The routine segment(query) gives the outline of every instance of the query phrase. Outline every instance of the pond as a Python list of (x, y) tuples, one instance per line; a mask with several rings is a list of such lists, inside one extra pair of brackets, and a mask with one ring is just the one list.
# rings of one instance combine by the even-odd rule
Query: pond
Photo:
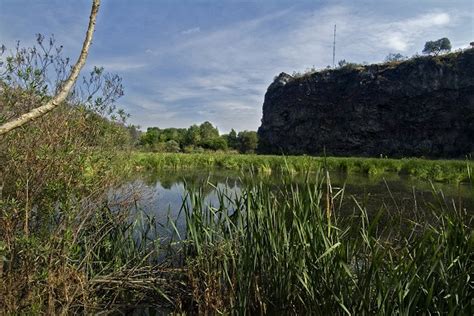
[[(179, 231), (185, 231), (185, 220), (180, 212), (188, 187), (194, 191), (201, 190), (203, 199), (205, 204), (215, 206), (219, 205), (218, 191), (223, 192), (232, 199), (240, 196), (246, 184), (252, 181), (261, 181), (265, 185), (273, 186), (276, 190), (282, 186), (282, 180), (281, 175), (251, 175), (238, 172), (215, 169), (211, 171), (205, 170), (172, 170), (149, 173), (139, 173), (122, 186), (111, 193), (111, 200), (118, 202), (132, 198), (135, 202), (136, 207), (150, 216), (155, 218), (157, 222), (164, 226), (171, 219), (175, 221)], [(408, 216), (416, 216), (416, 211), (425, 210), (435, 205), (439, 209), (440, 202), (446, 210), (455, 208), (470, 212), (474, 211), (474, 189), (471, 184), (433, 183), (393, 174), (388, 174), (378, 177), (372, 177), (355, 174), (333, 173), (329, 174), (333, 193), (343, 189), (343, 199), (338, 199), (337, 209), (342, 215), (351, 213), (357, 210), (357, 203), (366, 209), (369, 214), (373, 214), (383, 207), (391, 212), (403, 212)], [(306, 175), (297, 174), (291, 176), (291, 183), (300, 184), (305, 182)], [(314, 183), (317, 179), (317, 174), (308, 174), (308, 181)]]
[[(167, 171), (137, 174), (109, 195), (112, 202), (134, 201), (135, 210), (141, 210), (136, 214), (144, 214), (157, 221), (156, 230), (146, 232), (146, 240), (163, 242), (165, 252), (158, 252), (157, 262), (166, 262), (166, 267), (183, 267), (184, 263), (181, 250), (182, 244), (174, 241), (187, 239), (185, 214), (182, 210), (183, 203), (189, 203), (188, 192), (200, 192), (204, 204), (216, 207), (221, 203), (219, 197), (223, 191), (231, 199), (236, 199), (245, 191), (249, 184), (259, 182), (276, 192), (288, 185), (288, 178), (291, 184), (305, 185), (306, 181), (314, 184), (318, 178), (317, 174), (285, 176), (285, 182), (281, 175), (251, 175), (243, 173), (215, 169), (211, 171), (195, 170)], [(383, 207), (389, 212), (396, 212), (418, 223), (429, 223), (428, 217), (417, 216), (427, 210), (462, 210), (472, 216), (474, 208), (474, 191), (471, 184), (432, 183), (396, 175), (385, 175), (381, 177), (371, 177), (355, 174), (331, 173), (330, 177), (333, 193), (339, 192), (343, 187), (344, 197), (338, 200), (337, 211), (342, 216), (349, 216), (358, 210), (358, 205), (366, 209), (368, 214), (373, 214)], [(137, 307), (132, 306), (123, 314), (145, 315), (168, 314), (168, 310), (151, 306)], [(327, 191), (327, 183), (323, 183), (323, 189)], [(141, 239), (143, 231), (136, 235)], [(313, 227), (311, 232), (318, 230)], [(393, 228), (384, 224), (384, 227)], [(362, 266), (365, 261), (360, 261)], [(292, 253), (291, 247), (288, 253)]]

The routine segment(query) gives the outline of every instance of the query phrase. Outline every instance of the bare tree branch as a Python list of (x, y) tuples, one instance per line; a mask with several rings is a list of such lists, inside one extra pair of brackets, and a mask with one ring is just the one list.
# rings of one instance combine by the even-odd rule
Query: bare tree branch
[(89, 19), (89, 23), (86, 35), (79, 58), (73, 67), (70, 75), (56, 95), (49, 101), (47, 103), (24, 114), (15, 119), (0, 126), (0, 135), (2, 135), (29, 122), (38, 118), (49, 112), (62, 103), (67, 97), (70, 91), (74, 85), (81, 70), (85, 64), (90, 46), (92, 41), (93, 35), (95, 29), (96, 19), (100, 4), (100, 0), (93, 0), (92, 7)]

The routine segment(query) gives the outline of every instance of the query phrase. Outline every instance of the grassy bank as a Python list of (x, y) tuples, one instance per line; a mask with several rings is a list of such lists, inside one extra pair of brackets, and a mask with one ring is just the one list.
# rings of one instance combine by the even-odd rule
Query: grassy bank
[(364, 158), (353, 157), (349, 158), (339, 157), (327, 157), (293, 156), (245, 155), (218, 153), (190, 154), (150, 153), (134, 152), (131, 157), (131, 163), (136, 166), (152, 170), (164, 169), (215, 168), (250, 171), (263, 174), (283, 171), (298, 172), (315, 171), (326, 165), (329, 170), (363, 174), (374, 176), (390, 173), (411, 176), (416, 178), (442, 182), (468, 182), (474, 167), (474, 162), (469, 160), (431, 160), (410, 158), (406, 159)]

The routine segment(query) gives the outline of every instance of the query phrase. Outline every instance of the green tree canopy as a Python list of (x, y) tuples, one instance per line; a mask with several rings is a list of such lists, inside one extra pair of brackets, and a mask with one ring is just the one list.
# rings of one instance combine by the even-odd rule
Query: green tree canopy
[(237, 134), (235, 130), (233, 129), (231, 129), (231, 130), (227, 136), (227, 142), (229, 147), (233, 149), (238, 149), (239, 145)]
[(141, 135), (140, 140), (140, 144), (143, 145), (151, 145), (159, 140), (159, 128), (155, 127), (150, 127), (152, 128), (147, 128), (147, 131)]
[(228, 146), (227, 147), (227, 142), (225, 138), (221, 137), (212, 137), (214, 138), (207, 139), (201, 142), (201, 147), (212, 150), (226, 150)]
[(184, 140), (184, 144), (187, 146), (194, 145), (198, 144), (201, 140), (200, 127), (194, 124), (188, 128), (185, 134)]
[(150, 150), (155, 151), (177, 152), (181, 151), (188, 152), (193, 152), (207, 150), (226, 150), (229, 148), (245, 153), (250, 153), (255, 151), (257, 146), (258, 140), (256, 131), (244, 131), (237, 133), (233, 128), (228, 134), (220, 135), (217, 128), (207, 121), (199, 125), (195, 124), (186, 129), (182, 128), (169, 128), (161, 129), (157, 127), (149, 127), (146, 132), (141, 134), (139, 144)]
[(451, 44), (449, 39), (447, 38), (442, 38), (435, 41), (428, 41), (426, 42), (422, 53), (430, 55), (432, 54), (436, 56), (440, 54), (441, 53), (449, 52), (451, 49)]
[(250, 153), (255, 151), (257, 147), (258, 143), (258, 137), (257, 132), (253, 131), (243, 131), (238, 133), (239, 148), (240, 152), (245, 153)]
[(218, 137), (219, 137), (219, 133), (217, 128), (213, 126), (211, 122), (206, 121), (199, 126), (200, 135), (202, 140), (205, 141)]

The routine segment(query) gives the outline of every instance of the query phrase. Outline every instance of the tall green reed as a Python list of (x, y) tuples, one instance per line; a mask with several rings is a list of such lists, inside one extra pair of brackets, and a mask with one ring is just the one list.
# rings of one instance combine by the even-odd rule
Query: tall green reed
[(332, 191), (327, 173), (307, 174), (317, 179), (300, 185), (292, 183), (289, 175), (282, 178), (283, 186), (278, 189), (259, 182), (252, 183), (244, 189), (241, 196), (231, 196), (225, 190), (218, 193), (219, 201), (215, 206), (205, 205), (201, 192), (190, 189), (188, 198), (190, 202), (183, 204), (186, 221), (185, 261), (193, 294), (194, 304), (199, 312), (218, 312), (244, 314), (265, 313), (277, 313), (397, 314), (430, 313), (468, 314), (472, 307), (474, 260), (474, 242), (472, 230), (472, 215), (458, 208), (447, 209), (448, 205), (438, 193), (439, 203), (426, 208), (423, 215), (418, 214), (418, 222), (383, 207), (375, 214), (370, 214), (358, 201), (351, 216), (340, 216), (337, 198), (343, 198), (342, 191)]

